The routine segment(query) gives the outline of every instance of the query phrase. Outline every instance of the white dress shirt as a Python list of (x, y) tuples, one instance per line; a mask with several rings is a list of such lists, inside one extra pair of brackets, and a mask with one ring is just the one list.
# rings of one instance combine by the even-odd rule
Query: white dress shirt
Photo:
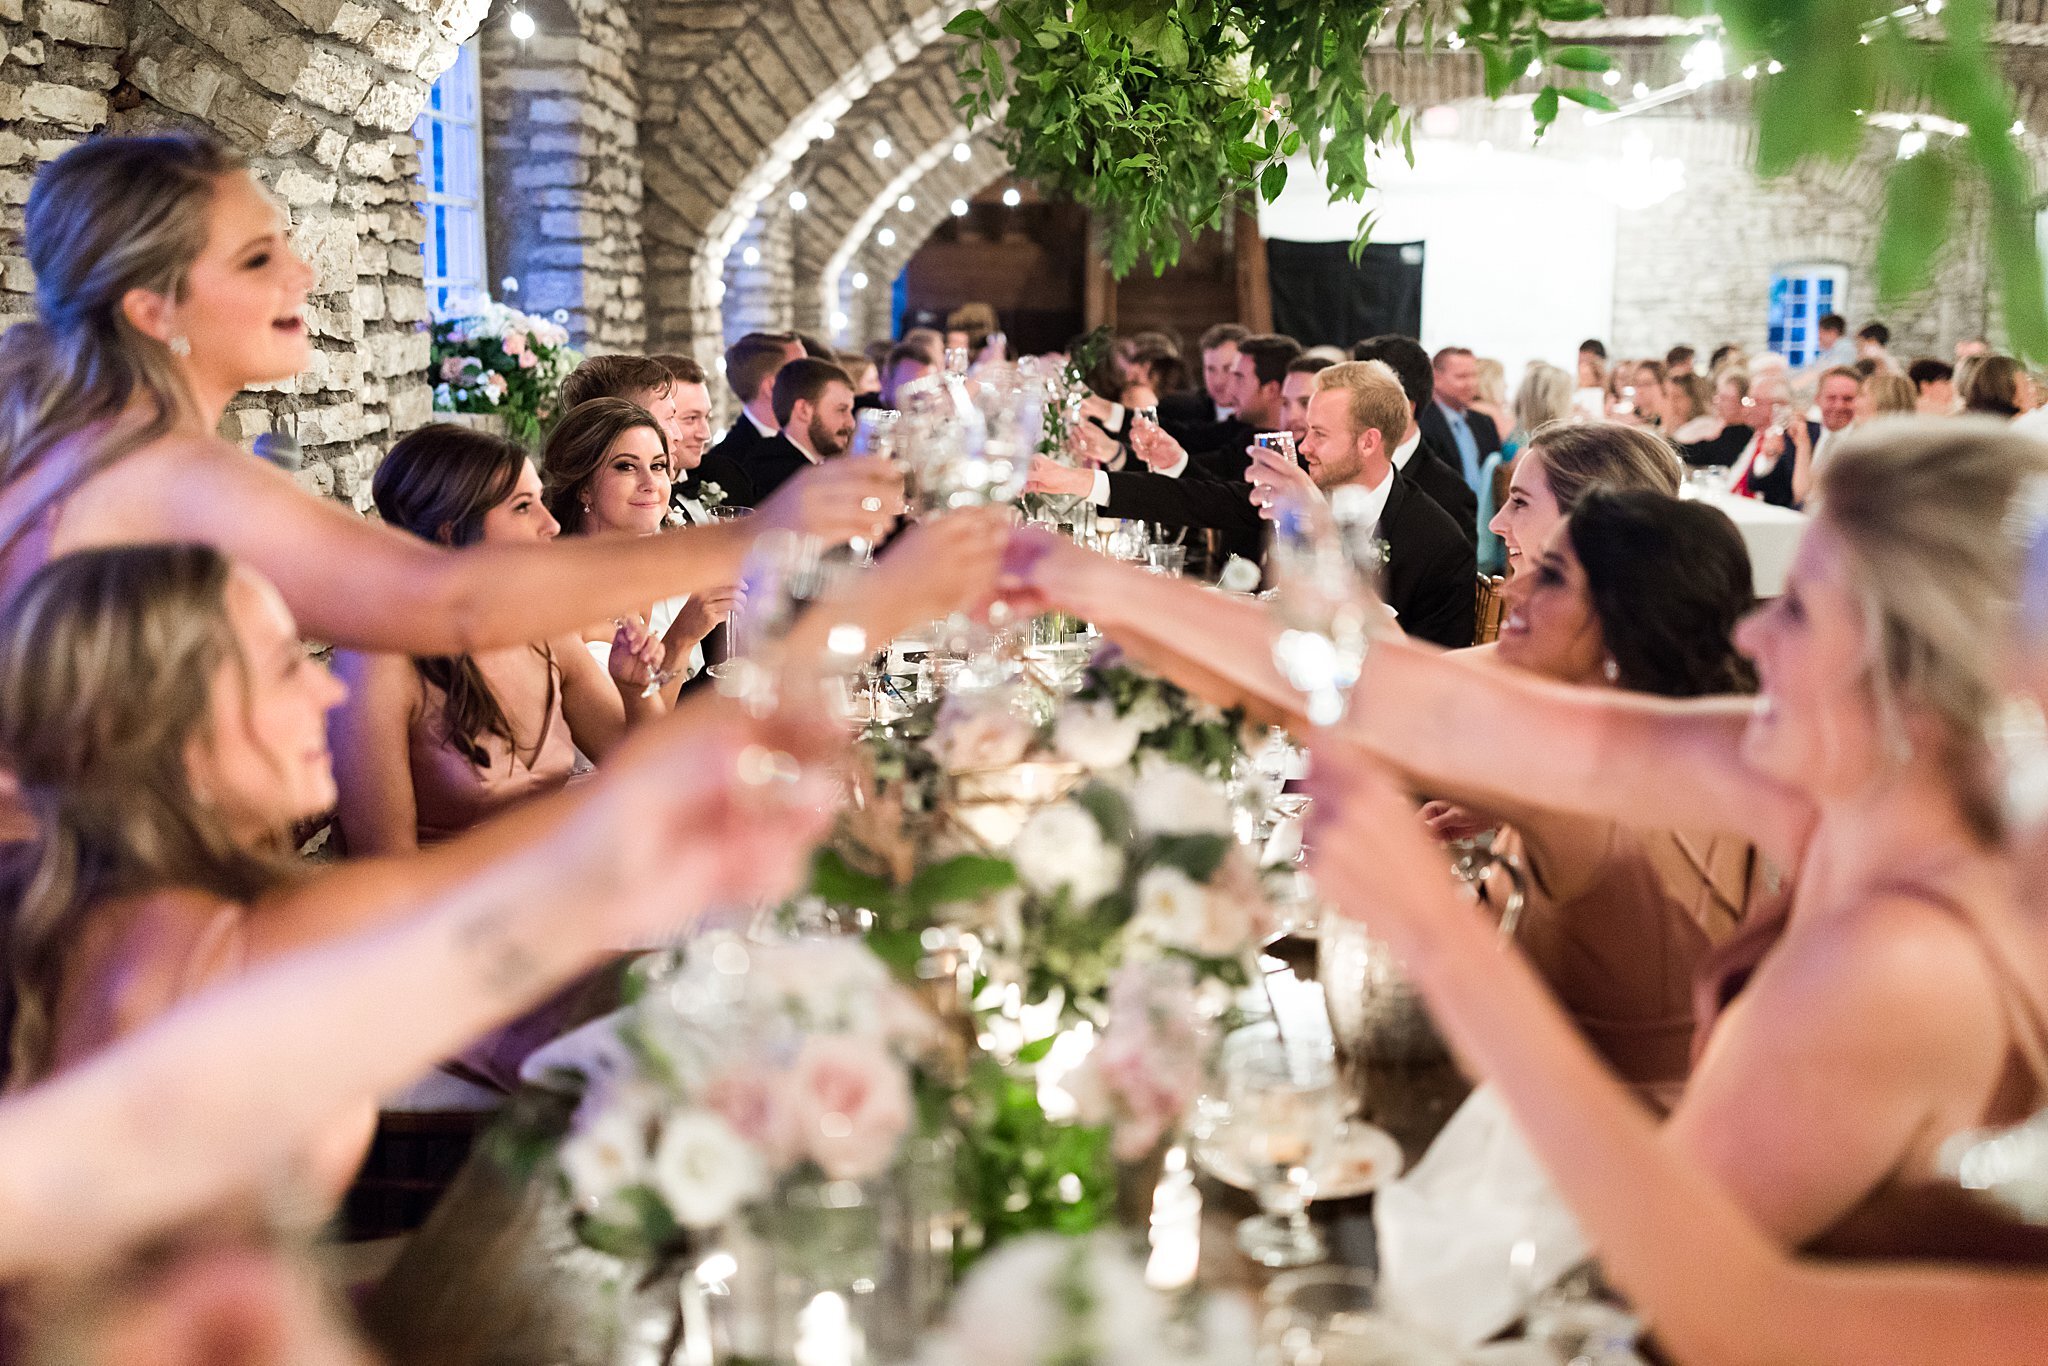
[(1377, 486), (1368, 486), (1359, 480), (1332, 493), (1342, 493), (1347, 523), (1355, 525), (1370, 524), (1376, 536), (1394, 483), (1394, 471), (1390, 467)]
[(1390, 453), (1391, 464), (1398, 470), (1405, 470), (1409, 462), (1419, 449), (1422, 439), (1422, 435), (1418, 426)]
[(779, 433), (779, 428), (764, 422), (753, 414), (751, 410), (743, 407), (741, 411), (742, 418), (753, 425), (759, 434), (764, 437), (771, 438)]

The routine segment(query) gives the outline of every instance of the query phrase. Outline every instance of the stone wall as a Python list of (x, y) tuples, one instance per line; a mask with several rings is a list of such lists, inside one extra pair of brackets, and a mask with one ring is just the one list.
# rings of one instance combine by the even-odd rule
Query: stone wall
[(520, 288), (504, 300), (531, 313), (562, 316), (577, 347), (599, 352), (639, 349), (645, 338), (637, 75), (640, 39), (629, 0), (576, 0), (558, 32), (552, 24), (523, 43), (496, 19), (484, 28), (480, 56), (486, 123), (486, 197), (491, 283), (515, 278)]

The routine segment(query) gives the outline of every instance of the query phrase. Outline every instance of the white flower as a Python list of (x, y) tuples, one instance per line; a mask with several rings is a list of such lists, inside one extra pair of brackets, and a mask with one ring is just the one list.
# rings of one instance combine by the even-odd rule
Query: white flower
[(1107, 844), (1093, 816), (1073, 802), (1063, 802), (1042, 808), (1030, 817), (1012, 844), (1011, 856), (1023, 883), (1034, 891), (1047, 896), (1068, 887), (1075, 907), (1091, 905), (1115, 889), (1122, 877), (1122, 854)]
[(936, 721), (930, 749), (941, 766), (949, 771), (1003, 768), (1023, 760), (1036, 738), (1036, 726), (1012, 709), (1005, 695), (956, 692), (946, 697)]
[(1147, 871), (1137, 883), (1134, 931), (1160, 945), (1208, 958), (1227, 958), (1244, 948), (1248, 923), (1245, 917), (1234, 913), (1221, 896), (1172, 866), (1158, 866)]
[(1145, 730), (1131, 718), (1118, 716), (1114, 702), (1108, 699), (1085, 701), (1075, 699), (1066, 703), (1060, 710), (1054, 740), (1056, 748), (1062, 757), (1097, 771), (1117, 768), (1129, 762)]
[(1173, 717), (1171, 710), (1157, 690), (1147, 690), (1131, 708), (1128, 718), (1137, 728), (1141, 736), (1163, 728), (1171, 724)]
[(585, 1119), (579, 1114), (577, 1126), (561, 1146), (557, 1160), (578, 1203), (600, 1203), (625, 1187), (642, 1181), (647, 1173), (646, 1116), (637, 1106), (606, 1106)]
[(652, 1183), (678, 1224), (700, 1229), (720, 1224), (745, 1203), (766, 1193), (769, 1177), (761, 1158), (725, 1121), (708, 1112), (691, 1110), (677, 1113), (667, 1119), (653, 1154)]
[(1142, 758), (1132, 790), (1133, 819), (1140, 832), (1151, 835), (1187, 835), (1202, 834), (1231, 835), (1233, 827), (1231, 806), (1226, 791), (1194, 770), (1153, 751)]

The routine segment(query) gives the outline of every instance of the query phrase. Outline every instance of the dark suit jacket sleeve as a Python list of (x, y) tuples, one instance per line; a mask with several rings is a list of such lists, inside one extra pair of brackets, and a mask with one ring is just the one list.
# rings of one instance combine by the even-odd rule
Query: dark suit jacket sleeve
[(1482, 460), (1488, 455), (1501, 450), (1502, 446), (1500, 435), (1491, 418), (1475, 410), (1468, 410), (1466, 416), (1468, 425), (1472, 431)]
[(1146, 521), (1177, 527), (1211, 527), (1254, 535), (1260, 530), (1260, 518), (1249, 497), (1251, 487), (1242, 481), (1227, 481), (1207, 477), (1192, 468), (1178, 479), (1152, 473), (1108, 473), (1110, 501), (1100, 510), (1108, 516)]
[(1449, 515), (1467, 541), (1477, 541), (1477, 495), (1461, 476), (1439, 461), (1431, 458), (1426, 440), (1409, 462), (1405, 473)]
[(1475, 625), (1476, 551), (1459, 535), (1448, 514), (1406, 479), (1397, 490), (1381, 523), (1391, 554), (1385, 577), (1386, 600), (1398, 611), (1397, 623), (1407, 635), (1451, 649), (1472, 645)]

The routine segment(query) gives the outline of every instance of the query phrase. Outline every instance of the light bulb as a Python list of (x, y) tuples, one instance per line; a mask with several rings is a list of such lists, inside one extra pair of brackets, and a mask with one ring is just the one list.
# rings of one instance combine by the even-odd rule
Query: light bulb
[(758, 248), (749, 245), (742, 252), (742, 262), (744, 266), (754, 267), (759, 265), (761, 258)]
[(841, 311), (835, 311), (831, 316), (831, 328), (836, 333), (844, 333), (849, 325), (849, 319), (847, 314)]
[(792, 190), (788, 196), (787, 201), (789, 207), (792, 211), (801, 212), (807, 208), (808, 202), (807, 194), (800, 190)]
[(851, 278), (852, 288), (858, 291), (866, 289), (869, 283), (869, 278), (865, 271), (856, 271)]
[(972, 155), (971, 149), (965, 141), (955, 144), (952, 153), (953, 159), (957, 162), (964, 163), (970, 160)]
[(879, 245), (886, 248), (894, 245), (898, 237), (892, 228), (884, 227), (878, 231), (875, 239)]
[(2016, 137), (2024, 136), (2027, 130), (2024, 120), (2016, 120), (2011, 129), (2011, 134)]
[(1621, 79), (1621, 75), (1618, 69), (1610, 69), (1603, 74), (1603, 83), (1611, 87), (1617, 85)]
[(915, 210), (916, 202), (913, 196), (906, 194), (899, 197), (896, 206), (899, 212), (907, 214)]
[(954, 217), (965, 217), (969, 211), (969, 203), (963, 198), (955, 198), (949, 206)]
[(1646, 82), (1641, 81), (1637, 81), (1632, 88), (1632, 93), (1634, 98), (1639, 99), (1645, 98), (1650, 92), (1649, 87)]
[(886, 159), (892, 154), (893, 148), (890, 140), (885, 137), (876, 139), (872, 148), (873, 155), (878, 159)]
[(830, 120), (821, 120), (813, 125), (812, 136), (814, 140), (829, 140), (836, 135), (836, 127)]
[(536, 21), (522, 10), (514, 9), (508, 18), (508, 26), (513, 36), (518, 40), (524, 42), (535, 36), (537, 29)]
[(1900, 135), (1896, 156), (1901, 160), (1910, 159), (1925, 151), (1928, 143), (1928, 136), (1924, 131), (1917, 129), (1909, 129)]
[(1757, 76), (1759, 72), (1759, 67), (1753, 63), (1744, 67), (1741, 74), (1745, 80), (1754, 80)]
[(1766, 65), (1766, 72), (1773, 75), (1782, 73), (1784, 69), (1783, 63), (1776, 59), (1772, 59)]
[(1021, 193), (1016, 187), (1010, 187), (1003, 192), (1002, 201), (1005, 206), (1015, 208), (1021, 204)]
[(1532, 61), (1526, 69), (1524, 74), (1526, 79), (1534, 79), (1542, 75), (1543, 67), (1541, 61)]

